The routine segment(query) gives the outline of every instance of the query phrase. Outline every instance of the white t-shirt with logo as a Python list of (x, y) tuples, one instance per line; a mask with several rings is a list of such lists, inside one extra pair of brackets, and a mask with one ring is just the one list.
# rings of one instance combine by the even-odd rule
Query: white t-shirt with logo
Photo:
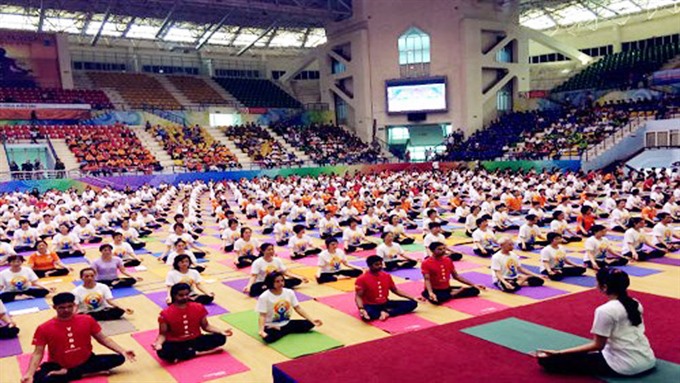
[(105, 309), (111, 307), (106, 300), (114, 299), (113, 298), (110, 288), (106, 285), (98, 282), (91, 290), (82, 285), (77, 287), (71, 292), (75, 295), (78, 308), (78, 312), (82, 313), (97, 312)]
[(624, 234), (622, 245), (622, 254), (628, 253), (632, 253), (632, 249), (639, 250), (641, 249), (643, 240), (643, 234), (633, 228), (629, 228)]
[(583, 261), (591, 261), (588, 255), (588, 251), (589, 252), (593, 253), (595, 260), (604, 261), (607, 257), (607, 252), (609, 247), (609, 243), (608, 239), (604, 238), (598, 240), (595, 236), (589, 238), (585, 241), (584, 245), (585, 251)]
[(268, 290), (261, 294), (257, 301), (255, 310), (259, 313), (265, 314), (265, 327), (282, 327), (289, 323), (294, 307), (299, 305), (296, 295), (291, 289), (284, 288), (280, 295), (276, 295)]
[(652, 234), (651, 243), (655, 245), (660, 244), (661, 240), (668, 243), (673, 241), (673, 229), (664, 224), (660, 222), (653, 227)]
[(520, 261), (518, 256), (513, 251), (506, 255), (501, 250), (492, 256), (491, 263), (491, 272), (493, 283), (499, 282), (495, 271), (499, 271), (505, 280), (513, 280), (518, 278), (519, 274)]
[(562, 246), (558, 246), (557, 249), (552, 246), (546, 246), (541, 250), (540, 255), (541, 264), (540, 267), (540, 271), (542, 272), (546, 270), (544, 262), (548, 262), (551, 270), (555, 271), (563, 269), (565, 266), (566, 253)]
[(256, 275), (256, 279), (255, 282), (263, 282), (268, 274), (276, 271), (283, 272), (287, 269), (286, 268), (282, 261), (278, 258), (274, 257), (271, 262), (267, 262), (264, 257), (260, 257), (253, 262), (251, 269), (251, 274)]
[(332, 273), (340, 270), (342, 266), (342, 262), (346, 260), (345, 252), (339, 249), (336, 249), (335, 253), (331, 254), (326, 250), (322, 251), (318, 256), (318, 265), (320, 269), (320, 273)]
[(403, 248), (397, 243), (393, 242), (391, 246), (388, 246), (384, 243), (379, 245), (376, 250), (377, 255), (381, 257), (386, 262), (393, 261), (398, 259), (400, 254), (404, 254)]
[(32, 283), (38, 281), (38, 278), (34, 271), (28, 267), (22, 266), (20, 271), (15, 273), (10, 270), (12, 269), (6, 269), (0, 272), (0, 286), (2, 287), (2, 291), (9, 292), (24, 291), (28, 289)]
[[(596, 309), (591, 333), (608, 338), (602, 353), (609, 367), (616, 372), (623, 375), (634, 375), (653, 368), (656, 363), (655, 355), (645, 334), (645, 327), (644, 322), (634, 327), (628, 318), (627, 313), (622, 303), (617, 300), (611, 300)], [(643, 309), (640, 303), (638, 308), (642, 314)]]

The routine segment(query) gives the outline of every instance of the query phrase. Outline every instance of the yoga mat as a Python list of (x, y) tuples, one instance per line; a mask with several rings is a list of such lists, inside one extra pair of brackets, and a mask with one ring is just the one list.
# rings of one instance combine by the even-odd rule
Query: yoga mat
[(455, 269), (459, 272), (461, 271), (487, 267), (473, 262), (463, 261), (457, 261), (455, 262), (454, 263)]
[[(588, 343), (590, 339), (581, 337), (568, 333), (556, 330), (530, 322), (512, 317), (505, 319), (464, 329), (460, 331), (462, 332), (504, 347), (523, 353), (529, 353), (539, 349), (546, 349), (559, 350), (574, 347)], [(642, 375), (627, 377), (600, 377), (606, 381), (611, 383), (618, 382), (655, 382), (664, 383), (674, 381), (680, 376), (680, 365), (662, 360), (657, 360), (657, 365), (654, 370)]]
[(406, 252), (415, 251), (425, 251), (425, 247), (421, 244), (419, 243), (416, 243), (408, 245), (403, 245), (402, 247)]
[[(567, 293), (567, 291), (546, 286), (530, 287), (523, 287), (514, 294), (538, 300), (549, 298)], [(477, 272), (467, 272), (460, 275), (474, 283), (481, 284), (489, 288), (498, 289), (492, 282), (491, 275)]]
[[(229, 281), (223, 282), (223, 284), (236, 290), (241, 293), (243, 289), (247, 284), (248, 278), (245, 279), (240, 279)], [(313, 299), (309, 296), (294, 290), (293, 290), (299, 302), (304, 302)]]
[(134, 288), (130, 287), (126, 287), (124, 288), (119, 288), (111, 289), (114, 299), (116, 299), (133, 296), (141, 294), (142, 293), (138, 290)]
[[(625, 266), (614, 266), (614, 268), (620, 269), (624, 271), (628, 274), (632, 276), (641, 277), (657, 274), (663, 271), (658, 270), (649, 269), (641, 267), (629, 265)], [(576, 264), (583, 264), (583, 259), (576, 257), (566, 257)], [(635, 264), (640, 264), (639, 262)]]
[(84, 263), (88, 264), (89, 262), (87, 258), (83, 257), (66, 257), (68, 258), (63, 258), (61, 259), (62, 263), (67, 264), (71, 264)]
[(585, 344), (591, 340), (556, 330), (512, 317), (505, 319), (460, 330), (468, 334), (522, 353), (529, 353), (539, 349), (548, 349), (557, 350), (569, 348)]
[(443, 306), (471, 315), (476, 316), (488, 314), (511, 308), (508, 306), (501, 304), (481, 298), (473, 297), (474, 298), (453, 299), (443, 304)]
[[(565, 277), (559, 282), (574, 285), (591, 288), (596, 286), (597, 282), (595, 277), (584, 275), (579, 276), (569, 276)], [(540, 267), (536, 266), (526, 265), (522, 266), (530, 270), (535, 273), (540, 273)]]
[(413, 268), (409, 269), (399, 269), (388, 272), (394, 277), (398, 277), (403, 278), (408, 280), (419, 281), (423, 280), (424, 278), (420, 269), (421, 268)]
[(662, 258), (657, 258), (649, 260), (648, 262), (659, 264), (669, 265), (676, 266), (680, 266), (680, 259), (674, 258), (664, 257), (660, 257)]
[[(301, 356), (313, 354), (343, 346), (342, 343), (324, 334), (314, 331), (302, 334), (290, 334), (279, 340), (267, 345), (288, 358), (296, 358)], [(258, 328), (258, 318), (259, 314), (254, 311), (245, 311), (221, 316), (220, 319), (228, 323), (237, 329), (256, 339), (261, 341)]]
[(247, 274), (250, 275), (251, 271), (251, 266), (249, 266), (245, 268), (237, 268), (235, 264), (233, 259), (223, 259), (225, 260), (216, 261), (219, 263), (235, 271), (242, 272)]
[[(144, 294), (144, 295), (158, 306), (163, 309), (167, 308), (166, 298), (168, 293), (165, 291), (160, 291)], [(214, 303), (209, 305), (205, 305), (205, 307), (208, 312), (208, 316), (219, 315), (227, 313), (229, 311)]]
[[(226, 351), (212, 354), (204, 355), (186, 361), (182, 361), (174, 364), (170, 364), (158, 358), (156, 351), (152, 349), (152, 345), (155, 340), (158, 333), (156, 329), (133, 334), (132, 336), (159, 364), (165, 370), (178, 382), (187, 383), (196, 383), (208, 381), (247, 371), (250, 369), (247, 366), (241, 363)], [(229, 340), (227, 343), (224, 347), (229, 347)]]
[[(375, 320), (368, 323), (389, 333), (394, 334), (409, 332), (435, 326), (436, 324), (420, 317), (414, 314), (408, 314), (390, 318), (385, 321)], [(361, 320), (355, 302), (355, 295), (352, 293), (348, 293), (318, 298), (316, 300), (337, 310)]]
[(5, 303), (6, 308), (10, 315), (17, 315), (15, 312), (17, 311), (31, 309), (38, 309), (38, 311), (50, 309), (50, 305), (46, 301), (44, 298), (33, 298), (31, 299), (16, 300), (12, 302)]
[(22, 348), (20, 342), (18, 338), (14, 338), (12, 339), (8, 339), (0, 340), (0, 358), (3, 358), (16, 355), (20, 355), (22, 352)]
[[(17, 356), (17, 358), (22, 375), (27, 371), (33, 353), (26, 353)], [(87, 377), (79, 379), (77, 382), (82, 383), (108, 383), (108, 376), (104, 375), (95, 375), (93, 376)], [(116, 369), (112, 370), (115, 374)]]
[(116, 335), (136, 332), (138, 330), (131, 322), (126, 319), (118, 319), (120, 320), (102, 321), (98, 321), (98, 322), (102, 328), (103, 333), (108, 336), (112, 336)]
[(346, 292), (351, 292), (355, 291), (355, 284), (356, 278), (344, 278), (346, 279), (341, 279), (337, 281), (325, 283), (324, 285), (327, 286), (331, 287), (338, 290)]

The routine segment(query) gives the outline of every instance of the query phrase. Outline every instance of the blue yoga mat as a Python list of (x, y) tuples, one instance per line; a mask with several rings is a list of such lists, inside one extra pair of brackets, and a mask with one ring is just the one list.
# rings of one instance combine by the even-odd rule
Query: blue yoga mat
[[(590, 276), (583, 275), (579, 276), (568, 276), (558, 282), (569, 284), (576, 285), (584, 287), (595, 287), (597, 283), (596, 278)], [(540, 267), (536, 266), (526, 265), (522, 266), (530, 270), (535, 273), (540, 273)]]
[(27, 309), (31, 308), (36, 307), (40, 310), (46, 310), (50, 308), (50, 307), (44, 298), (34, 298), (32, 299), (28, 299), (18, 300), (11, 302), (5, 304), (7, 311), (9, 312)]
[[(625, 266), (615, 266), (615, 268), (620, 269), (628, 274), (632, 276), (641, 277), (657, 274), (663, 272), (659, 270), (650, 269), (637, 266), (627, 265)], [(568, 257), (568, 259), (575, 263), (579, 264), (583, 264), (583, 259), (576, 257)]]

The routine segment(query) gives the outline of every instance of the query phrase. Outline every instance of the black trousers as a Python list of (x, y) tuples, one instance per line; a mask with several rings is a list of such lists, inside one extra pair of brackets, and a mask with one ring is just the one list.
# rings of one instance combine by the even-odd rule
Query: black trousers
[(191, 299), (195, 302), (200, 303), (204, 305), (208, 305), (212, 303), (214, 299), (214, 297), (208, 295), (202, 294), (200, 295), (196, 294), (191, 296)]
[(78, 257), (82, 257), (85, 255), (83, 251), (77, 250), (72, 251), (74, 252), (66, 251), (58, 251), (56, 252), (60, 259), (61, 258)]
[(269, 228), (264, 228), (263, 230), (263, 234), (265, 234), (265, 235), (273, 233), (273, 227), (267, 227)]
[(472, 250), (475, 254), (481, 257), (490, 257), (494, 255), (499, 249), (497, 248), (485, 248), (486, 253), (483, 253), (480, 249), (476, 248)]
[(98, 355), (92, 354), (89, 359), (80, 365), (69, 369), (65, 375), (57, 375), (47, 376), (48, 373), (62, 369), (62, 367), (56, 363), (49, 362), (43, 363), (34, 375), (34, 383), (62, 383), (69, 382), (81, 379), (86, 374), (91, 374), (110, 370), (121, 365), (125, 362), (125, 357), (118, 354), (108, 354)]
[(525, 246), (519, 246), (521, 250), (527, 251), (531, 251), (535, 249), (536, 246), (547, 246), (548, 244), (549, 243), (545, 240), (543, 241), (535, 241), (532, 243), (525, 243)]
[(390, 271), (398, 269), (406, 269), (413, 268), (417, 265), (417, 261), (401, 259), (395, 259), (397, 260), (386, 261), (384, 262), (385, 268), (385, 270)]
[[(258, 297), (268, 289), (264, 283), (265, 282), (255, 282), (251, 287), (249, 294), (252, 297)], [(284, 287), (287, 288), (292, 289), (298, 286), (302, 283), (302, 280), (298, 278), (285, 278), (284, 283)]]
[(386, 303), (378, 305), (372, 305), (364, 304), (364, 308), (371, 320), (378, 319), (383, 311), (388, 313), (390, 317), (394, 317), (406, 314), (411, 312), (415, 310), (417, 306), (417, 302), (412, 300), (388, 300)]
[(16, 296), (21, 295), (27, 295), (36, 298), (42, 298), (48, 295), (49, 291), (47, 289), (32, 287), (24, 291), (12, 291), (0, 292), (0, 299), (4, 303), (11, 302), (15, 300)]
[[(511, 288), (506, 287), (505, 285), (499, 282), (495, 282), (495, 284), (501, 291), (510, 293), (515, 292), (521, 289), (522, 287), (517, 281), (516, 279), (509, 279), (505, 281), (511, 285)], [(527, 277), (527, 284), (532, 287), (542, 286), (544, 284), (544, 280), (541, 278), (533, 276)]]
[(346, 251), (348, 253), (354, 252), (358, 250), (360, 248), (363, 250), (369, 250), (377, 248), (377, 244), (373, 243), (362, 243), (355, 246), (348, 245)]
[(517, 225), (511, 225), (500, 228), (498, 227), (493, 228), (498, 232), (503, 232), (511, 230), (515, 230), (519, 229), (519, 226)]
[(99, 321), (116, 320), (121, 318), (125, 314), (125, 310), (115, 307), (110, 307), (94, 312), (88, 312), (87, 314), (96, 320)]
[(162, 344), (162, 349), (157, 351), (157, 354), (159, 358), (172, 363), (179, 360), (187, 360), (195, 357), (197, 352), (208, 351), (220, 347), (226, 343), (226, 335), (212, 333), (210, 334), (204, 334), (195, 339), (179, 342), (167, 341)]
[[(617, 258), (615, 259), (609, 258), (609, 263), (605, 260), (596, 260), (596, 264), (601, 268), (611, 266), (624, 266), (624, 265), (628, 264), (628, 259), (622, 258)], [(586, 260), (585, 262), (584, 260), (584, 265), (588, 268), (592, 268), (592, 264), (590, 260)]]
[(431, 300), (427, 291), (423, 289), (422, 296), (431, 303), (437, 305), (444, 303), (452, 299), (460, 298), (474, 297), (480, 295), (480, 290), (475, 287), (471, 286), (467, 286), (463, 287), (459, 286), (453, 286), (446, 289), (433, 289), (433, 292), (437, 298), (437, 301)]
[(625, 233), (626, 229), (624, 227), (620, 226), (615, 226), (610, 230), (616, 232)]
[(270, 328), (264, 328), (267, 335), (263, 340), (267, 343), (272, 343), (280, 339), (289, 334), (296, 333), (305, 333), (310, 331), (314, 328), (314, 324), (307, 320), (291, 320), (285, 325), (278, 329)]
[(315, 248), (313, 249), (309, 249), (302, 253), (293, 253), (291, 256), (292, 259), (297, 259), (302, 258), (313, 255), (319, 254), (321, 251), (321, 249)]
[(141, 242), (137, 242), (129, 241), (128, 242), (134, 250), (138, 250), (144, 248), (146, 245), (146, 243), (139, 241)]
[(131, 278), (118, 278), (114, 280), (98, 280), (97, 282), (104, 284), (112, 288), (121, 288), (130, 287), (134, 285), (137, 281), (135, 279)]
[(326, 239), (334, 237), (342, 237), (343, 233), (341, 232), (331, 232), (329, 233), (323, 233), (320, 235), (321, 239)]
[[(663, 251), (654, 249), (655, 250), (638, 250), (637, 252), (639, 261), (645, 261), (654, 258), (658, 258), (663, 257), (667, 254)], [(628, 252), (623, 254), (623, 256), (628, 258), (632, 258), (632, 253)]]
[(0, 339), (9, 339), (16, 338), (18, 335), (19, 331), (20, 331), (18, 327), (10, 327), (6, 325), (4, 325), (0, 327)]
[(452, 252), (452, 253), (447, 256), (451, 259), (451, 260), (455, 262), (455, 261), (459, 261), (462, 259), (463, 255), (463, 254), (456, 252)]
[(539, 365), (544, 368), (547, 372), (559, 374), (574, 375), (582, 375), (605, 376), (618, 375), (609, 366), (606, 362), (601, 352), (582, 352), (580, 353), (559, 354), (546, 357), (538, 358)]
[(585, 273), (586, 269), (585, 267), (579, 267), (569, 266), (563, 268), (559, 270), (560, 272), (553, 275), (549, 275), (545, 270), (542, 274), (547, 275), (551, 280), (555, 281), (559, 281), (565, 278), (563, 277), (575, 276), (579, 276)]
[(407, 245), (412, 244), (415, 242), (414, 238), (410, 238), (406, 237), (408, 238), (399, 238), (394, 241), (401, 245)]
[(321, 273), (320, 276), (316, 278), (319, 284), (336, 281), (338, 280), (338, 276), (358, 277), (362, 274), (362, 270), (352, 269), (344, 269), (329, 273)]
[(18, 246), (14, 247), (15, 252), (19, 253), (21, 252), (34, 251), (37, 249), (36, 245), (20, 245), (22, 246)]
[(234, 244), (230, 244), (232, 245), (227, 245), (223, 248), (224, 252), (232, 252), (234, 249)]
[(236, 264), (237, 268), (245, 268), (251, 265), (258, 257), (259, 256), (251, 255), (242, 255), (244, 256), (239, 256)]
[(80, 241), (84, 244), (89, 243), (101, 243), (103, 240), (103, 238), (98, 236), (96, 236), (89, 238), (87, 241), (83, 240)]
[(582, 241), (582, 237), (578, 236), (565, 236), (567, 235), (563, 236), (563, 240), (567, 243), (581, 242)]
[[(64, 276), (69, 274), (69, 270), (68, 269), (60, 268), (61, 269), (43, 270), (34, 270), (35, 274), (40, 278), (43, 278), (47, 276), (51, 277), (58, 276)], [(48, 271), (51, 274), (47, 275)]]
[(287, 238), (276, 242), (277, 245), (280, 246), (286, 246), (288, 244), (289, 240), (289, 238)]
[(141, 265), (141, 261), (137, 259), (127, 258), (129, 259), (123, 259), (123, 263), (124, 267), (135, 267)]

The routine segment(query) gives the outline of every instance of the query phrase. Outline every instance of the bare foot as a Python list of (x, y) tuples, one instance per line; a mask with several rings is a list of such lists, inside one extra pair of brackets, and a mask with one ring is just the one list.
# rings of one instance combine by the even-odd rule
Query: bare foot
[(196, 356), (199, 356), (211, 354), (222, 352), (224, 350), (220, 347), (218, 347), (211, 350), (196, 352)]
[(382, 321), (384, 321), (388, 319), (389, 317), (389, 313), (385, 312), (387, 311), (382, 311), (379, 318)]
[(47, 376), (51, 376), (66, 375), (68, 372), (68, 370), (64, 368), (62, 368), (62, 369), (49, 372), (47, 375)]

